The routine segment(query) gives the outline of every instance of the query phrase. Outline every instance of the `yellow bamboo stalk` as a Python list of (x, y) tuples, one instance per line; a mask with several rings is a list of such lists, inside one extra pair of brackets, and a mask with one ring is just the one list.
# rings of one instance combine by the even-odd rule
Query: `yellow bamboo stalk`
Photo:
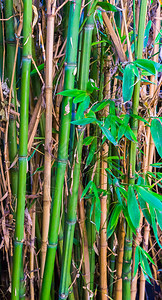
[[(146, 171), (152, 171), (152, 167), (150, 165), (153, 161), (153, 157), (155, 149), (155, 146), (152, 137), (150, 133), (150, 128), (149, 126), (147, 133), (147, 138), (148, 142), (147, 147), (147, 160), (145, 164), (144, 172), (146, 173)], [(144, 236), (143, 248), (147, 251), (149, 238), (150, 226), (146, 220), (145, 219)], [(153, 39), (155, 39), (155, 38), (160, 31), (160, 14), (161, 6), (159, 5), (156, 12), (156, 18), (154, 34)], [(140, 284), (140, 293), (139, 298), (140, 300), (144, 300), (145, 298), (145, 278), (143, 273), (141, 269)], [(154, 76), (151, 76), (151, 81), (154, 81), (156, 84), (154, 85), (155, 84), (150, 85), (150, 96), (153, 97), (154, 93), (156, 90), (157, 86), (157, 81)], [(159, 45), (157, 44), (155, 44), (154, 49), (154, 54), (158, 52), (159, 50)], [(156, 62), (158, 62), (158, 55), (155, 55), (152, 59)], [(152, 110), (153, 115), (156, 114), (155, 107), (153, 107)]]
[[(85, 289), (85, 293), (84, 294), (85, 300), (87, 300), (89, 299), (90, 283), (90, 269), (89, 256), (88, 245), (87, 232), (85, 222), (85, 212), (84, 203), (84, 199), (79, 199), (79, 212), (80, 218), (79, 223), (82, 240), (83, 254), (83, 263), (82, 267), (84, 272), (84, 277), (87, 289)], [(81, 186), (79, 186), (79, 198), (81, 198), (82, 190), (81, 191)]]
[(56, 1), (48, 0), (47, 5), (47, 26), (46, 49), (46, 62), (45, 85), (46, 107), (46, 117), (45, 140), (45, 151), (44, 174), (44, 183), (43, 206), (43, 215), (42, 234), (41, 257), (41, 264), (40, 277), (42, 282), (45, 263), (46, 254), (47, 248), (48, 233), (50, 216), (51, 194), (51, 162), (52, 140), (52, 92), (53, 84), (52, 80), (53, 70), (53, 53), (54, 31), (54, 19), (55, 7)]

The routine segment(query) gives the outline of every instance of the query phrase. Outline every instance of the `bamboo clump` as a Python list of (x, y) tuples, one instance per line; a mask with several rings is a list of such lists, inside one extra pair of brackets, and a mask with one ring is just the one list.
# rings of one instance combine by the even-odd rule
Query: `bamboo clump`
[(162, 138), (161, 111), (161, 4), (156, 2), (140, 1), (87, 1), (25, 0), (21, 1), (5, 0), (0, 2), (0, 238), (0, 299), (57, 299), (132, 300), (137, 298), (144, 300), (149, 293), (150, 287), (155, 299), (158, 292), (161, 296), (161, 226), (162, 199), (161, 192), (161, 169), (162, 161), (161, 142)]

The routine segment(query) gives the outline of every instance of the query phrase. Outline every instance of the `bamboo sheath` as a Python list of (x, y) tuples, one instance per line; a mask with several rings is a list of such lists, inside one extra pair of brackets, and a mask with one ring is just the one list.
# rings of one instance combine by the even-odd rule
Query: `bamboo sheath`
[(24, 35), (23, 44), (22, 72), (21, 90), (20, 121), (20, 127), (19, 150), (19, 160), (18, 195), (17, 203), (16, 220), (15, 236), (14, 247), (13, 268), (12, 279), (12, 285), (11, 300), (18, 300), (19, 298), (20, 273), (22, 257), (22, 251), (24, 235), (24, 215), (25, 205), (26, 183), (27, 160), (27, 156), (28, 129), (29, 95), (30, 80), (31, 58), (31, 36), (32, 30), (31, 26), (32, 22), (32, 0), (24, 0), (24, 6), (23, 29), (23, 37)]
[(45, 83), (46, 108), (45, 116), (46, 114), (45, 133), (45, 150), (44, 173), (44, 182), (43, 205), (43, 215), (42, 234), (41, 257), (41, 265), (40, 276), (42, 281), (43, 275), (45, 262), (47, 247), (48, 234), (49, 226), (50, 215), (51, 195), (51, 165), (52, 143), (52, 96), (53, 82), (52, 78), (53, 70), (53, 53), (54, 31), (54, 21), (55, 5), (56, 1), (48, 0), (47, 5), (47, 27), (46, 50), (46, 60)]
[[(131, 270), (132, 248), (132, 239), (133, 235), (132, 232), (127, 223), (124, 251), (123, 272), (122, 276), (123, 280), (123, 289), (122, 296), (124, 300), (130, 300), (131, 298)], [(147, 8), (147, 0), (142, 0), (141, 3), (139, 21), (138, 33), (137, 54), (137, 58), (141, 60), (143, 52), (143, 47), (144, 33), (146, 16)], [(130, 167), (129, 180), (129, 184), (134, 184), (135, 180), (136, 162), (136, 152), (137, 146), (136, 142), (131, 142), (130, 149)], [(139, 98), (140, 88), (140, 81), (138, 81), (138, 82), (135, 86), (133, 99), (132, 104), (132, 113), (138, 115)], [(133, 131), (136, 137), (137, 137), (138, 124), (138, 120), (134, 119), (133, 119), (131, 124), (131, 128)]]
[[(56, 175), (56, 179), (54, 189), (54, 201), (50, 220), (49, 235), (49, 241), (46, 261), (44, 274), (43, 279), (41, 295), (41, 300), (49, 299), (54, 264), (57, 245), (58, 239), (58, 235), (60, 220), (60, 214), (62, 198), (62, 194), (64, 182), (64, 178), (68, 156), (68, 148), (70, 132), (70, 128), (72, 105), (72, 99), (68, 97), (64, 97), (62, 102), (61, 119), (59, 139), (58, 155), (57, 162)], [(72, 0), (70, 4), (69, 23), (67, 41), (66, 53), (65, 64), (65, 75), (64, 90), (70, 89), (74, 89), (74, 82), (76, 65), (77, 57), (78, 37), (79, 31), (79, 20), (80, 14), (81, 2), (80, 0), (76, 2)]]

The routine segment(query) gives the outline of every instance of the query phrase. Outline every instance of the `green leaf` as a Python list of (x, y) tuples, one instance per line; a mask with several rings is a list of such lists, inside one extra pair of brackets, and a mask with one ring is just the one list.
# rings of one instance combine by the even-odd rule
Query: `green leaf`
[(101, 129), (103, 133), (112, 144), (116, 146), (117, 144), (116, 140), (115, 139), (111, 133), (110, 130), (109, 130), (104, 126), (100, 126)]
[(79, 103), (87, 100), (88, 98), (89, 100), (89, 96), (85, 93), (81, 93), (81, 94), (74, 98), (73, 103)]
[(97, 2), (97, 6), (98, 6), (107, 11), (117, 12), (117, 8), (113, 5), (109, 3), (105, 2)]
[(144, 49), (147, 45), (149, 37), (149, 33), (152, 25), (152, 21), (150, 20), (149, 20), (146, 27), (144, 37)]
[(150, 164), (150, 166), (157, 168), (162, 168), (162, 163), (153, 163), (155, 164)]
[(95, 184), (93, 181), (93, 189), (95, 196), (96, 201), (95, 212), (95, 219), (96, 229), (98, 233), (100, 229), (101, 213), (101, 207), (100, 200), (99, 198), (97, 189)]
[(131, 114), (131, 117), (139, 120), (144, 122), (145, 123), (149, 125), (149, 122), (143, 118), (138, 115), (134, 114)]
[(159, 33), (157, 35), (155, 39), (155, 44), (158, 43), (162, 36), (162, 28)]
[(88, 109), (90, 101), (90, 97), (88, 96), (85, 101), (84, 101), (80, 103), (79, 103), (75, 118), (77, 119), (75, 120), (78, 120), (84, 118), (84, 112)]
[[(142, 187), (135, 185), (134, 186), (134, 187), (138, 193), (142, 198), (145, 201), (152, 207), (159, 210), (160, 211), (162, 211), (162, 204), (160, 200), (158, 199), (157, 194), (151, 191), (149, 191)], [(162, 195), (161, 198), (162, 200)]]
[(95, 90), (100, 90), (98, 89), (100, 88), (96, 87), (95, 82), (93, 79), (91, 79), (88, 81), (87, 88), (87, 93), (90, 94)]
[(138, 200), (143, 214), (146, 219), (150, 225), (152, 224), (151, 221), (151, 216), (145, 201), (143, 200), (139, 194), (138, 195)]
[[(40, 65), (36, 68), (40, 71), (44, 69), (44, 63)], [(36, 74), (37, 74), (37, 70), (35, 69), (33, 69), (30, 74), (32, 76)]]
[(97, 112), (101, 110), (108, 105), (110, 101), (108, 100), (104, 100), (94, 105), (91, 109), (93, 112)]
[(128, 139), (132, 141), (138, 142), (137, 141), (137, 139), (134, 133), (130, 127), (129, 126), (128, 124), (126, 127), (126, 130), (124, 134), (126, 137)]
[(43, 142), (40, 142), (36, 147), (32, 153), (28, 158), (27, 160), (30, 161), (30, 160), (34, 155), (38, 148)]
[(155, 265), (155, 263), (152, 258), (148, 253), (148, 252), (143, 249), (142, 247), (138, 246), (139, 250), (141, 251), (144, 256), (146, 256), (146, 257), (151, 263)]
[(120, 213), (122, 209), (122, 206), (119, 204), (115, 205), (115, 208), (114, 208), (109, 221), (108, 223), (107, 232), (107, 238), (111, 238), (110, 237), (114, 231), (117, 225)]
[(128, 192), (128, 201), (127, 199), (128, 212), (133, 225), (134, 225), (135, 228), (138, 228), (139, 227), (140, 219), (140, 212), (137, 199), (136, 198), (134, 191), (133, 186), (129, 185)]
[(134, 272), (133, 276), (135, 277), (136, 273), (137, 273), (138, 267), (140, 260), (140, 253), (139, 248), (137, 245), (135, 252), (135, 261)]
[(160, 120), (158, 119), (153, 119), (151, 123), (151, 134), (153, 139), (158, 152), (162, 159), (162, 124)]
[(126, 65), (126, 66), (124, 70), (123, 83), (122, 91), (123, 95), (123, 101), (126, 102), (131, 100), (134, 88), (135, 75), (133, 69), (134, 69), (134, 65), (133, 64), (130, 64)]
[(123, 208), (123, 212), (127, 222), (129, 226), (132, 230), (135, 235), (136, 235), (136, 229), (133, 224), (131, 220), (128, 212), (128, 208), (126, 206)]
[(94, 122), (97, 120), (94, 118), (85, 118), (83, 119), (77, 120), (70, 122), (74, 125), (78, 125), (83, 126)]
[(138, 59), (133, 62), (136, 66), (149, 72), (150, 74), (155, 75), (156, 75), (156, 70), (154, 64), (151, 60), (145, 59)]
[(77, 89), (72, 89), (70, 90), (65, 90), (61, 92), (60, 91), (57, 95), (59, 94), (63, 96), (72, 97), (70, 98), (76, 97), (82, 94), (86, 94), (86, 91), (84, 91)]
[(156, 211), (156, 215), (158, 224), (161, 230), (162, 230), (162, 212), (159, 212), (157, 209)]
[(143, 255), (143, 253), (141, 253), (140, 262), (142, 268), (145, 273), (152, 279), (153, 279), (152, 273), (148, 262), (146, 256)]
[(87, 168), (87, 165), (88, 167), (91, 162), (94, 156), (96, 149), (96, 138), (94, 138), (90, 147), (89, 153), (86, 161), (86, 165), (85, 168)]
[(94, 138), (93, 136), (89, 136), (87, 137), (83, 140), (83, 144), (87, 146), (91, 144)]
[(110, 221), (110, 229), (116, 225), (117, 225), (119, 216), (122, 209), (122, 205), (121, 204), (117, 204), (116, 206), (115, 204), (115, 209), (113, 210), (112, 217)]
[(89, 182), (83, 191), (81, 197), (81, 199), (84, 198), (84, 197), (87, 193), (90, 188), (92, 187), (93, 183), (93, 181), (89, 181)]
[(157, 227), (155, 215), (155, 211), (154, 211), (153, 207), (149, 206), (150, 207), (150, 211), (152, 223), (152, 227), (154, 232), (155, 238), (160, 248), (162, 249), (162, 245), (160, 244), (157, 231)]

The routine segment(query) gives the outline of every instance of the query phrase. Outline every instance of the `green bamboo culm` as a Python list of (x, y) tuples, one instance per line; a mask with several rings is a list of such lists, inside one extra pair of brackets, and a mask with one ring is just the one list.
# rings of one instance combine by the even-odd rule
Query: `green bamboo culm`
[(27, 154), (28, 132), (28, 126), (29, 104), (29, 95), (30, 81), (31, 59), (31, 36), (32, 30), (31, 26), (32, 22), (32, 0), (23, 0), (24, 7), (23, 24), (23, 49), (22, 66), (21, 89), (20, 120), (20, 126), (19, 149), (19, 163), (18, 186), (18, 195), (17, 202), (16, 221), (15, 236), (14, 247), (13, 268), (12, 279), (12, 283), (11, 300), (19, 300), (20, 279), (20, 275), (22, 256), (22, 251), (24, 235), (24, 215), (25, 205), (26, 183), (27, 161)]
[[(122, 276), (123, 280), (123, 287), (122, 291), (123, 299), (128, 300), (132, 299), (131, 298), (131, 269), (132, 247), (132, 242), (133, 234), (131, 228), (127, 225), (125, 240), (124, 252), (123, 265), (123, 272)], [(137, 59), (141, 59), (142, 58), (143, 50), (143, 46), (145, 27), (147, 8), (147, 0), (141, 0), (140, 12), (139, 21), (138, 34), (137, 55)], [(131, 140), (130, 150), (130, 165), (129, 184), (131, 185), (135, 183), (136, 160), (136, 158), (137, 143)], [(140, 79), (135, 86), (132, 104), (132, 112), (133, 114), (138, 115), (139, 100), (140, 86)], [(131, 120), (131, 128), (133, 131), (135, 136), (137, 137), (138, 125), (138, 120), (134, 118), (134, 119)]]
[[(62, 102), (61, 117), (61, 121), (59, 139), (59, 143), (57, 163), (56, 172), (56, 177), (54, 189), (54, 193), (53, 206), (51, 214), (49, 232), (49, 243), (47, 247), (47, 253), (44, 273), (42, 285), (41, 296), (41, 300), (49, 299), (50, 292), (55, 258), (56, 251), (58, 240), (58, 235), (60, 220), (60, 214), (64, 181), (65, 172), (68, 159), (68, 150), (70, 131), (70, 127), (72, 108), (72, 98), (64, 97)], [(71, 89), (75, 88), (74, 87), (75, 71), (77, 64), (78, 34), (79, 36), (79, 24), (81, 4), (81, 0), (76, 1), (71, 1), (70, 6), (69, 19), (69, 23), (67, 39), (66, 55), (65, 64), (65, 75), (64, 90)]]
[[(11, 81), (12, 77), (14, 63), (15, 57), (15, 42), (16, 44), (14, 29), (14, 19), (9, 17), (13, 16), (13, 0), (6, 0), (4, 4), (5, 4), (4, 9), (5, 7), (5, 17), (6, 19), (11, 18), (5, 22), (6, 38), (6, 57), (7, 55), (6, 64), (6, 77), (8, 78), (9, 82), (9, 86), (11, 85)], [(17, 154), (17, 138), (16, 121), (15, 117), (11, 116), (10, 115), (9, 126), (8, 136), (9, 142), (9, 151), (10, 163), (12, 164)], [(11, 168), (10, 172), (11, 184), (12, 193), (14, 197), (17, 197), (18, 179), (18, 174), (17, 163), (15, 166)], [(14, 76), (13, 84), (12, 89), (12, 94), (11, 103), (15, 110), (16, 110), (16, 76)]]
[[(59, 293), (59, 299), (67, 299), (69, 292), (68, 290), (69, 286), (68, 278), (67, 274), (70, 274), (70, 270), (72, 253), (73, 242), (74, 232), (77, 214), (76, 213), (78, 196), (79, 182), (81, 161), (82, 151), (84, 132), (85, 127), (77, 128), (76, 143), (76, 150), (75, 148), (76, 153), (74, 162), (74, 166), (72, 182), (72, 192), (69, 197), (68, 202), (66, 221), (64, 242), (63, 253), (63, 260), (61, 272), (61, 279)], [(83, 42), (81, 52), (80, 68), (79, 81), (79, 89), (86, 90), (89, 77), (89, 69), (91, 49), (92, 36), (94, 25), (93, 15), (88, 17), (87, 21), (84, 26), (83, 33)], [(91, 6), (91, 2), (87, 7), (88, 13)]]

